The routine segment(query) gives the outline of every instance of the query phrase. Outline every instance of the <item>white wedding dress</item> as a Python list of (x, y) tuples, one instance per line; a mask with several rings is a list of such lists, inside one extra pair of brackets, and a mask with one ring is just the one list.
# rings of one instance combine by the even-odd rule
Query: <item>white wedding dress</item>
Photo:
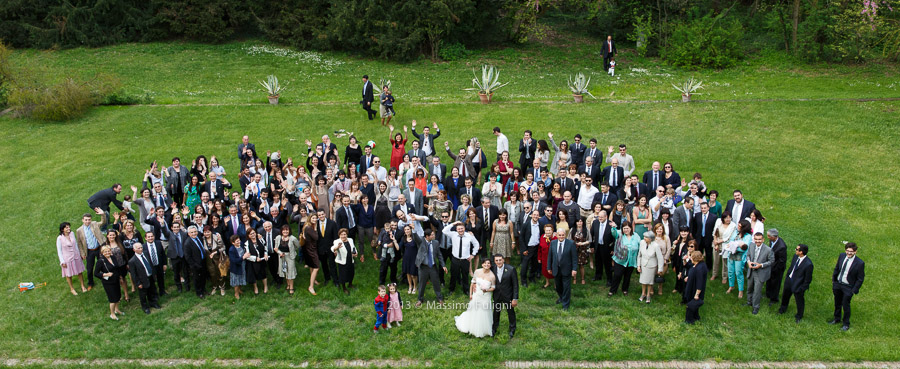
[(476, 290), (472, 298), (468, 304), (467, 310), (460, 315), (455, 317), (456, 328), (460, 331), (478, 337), (490, 336), (492, 332), (493, 317), (492, 296), (492, 292), (483, 291), (492, 287), (491, 282), (476, 276), (472, 279), (476, 286)]

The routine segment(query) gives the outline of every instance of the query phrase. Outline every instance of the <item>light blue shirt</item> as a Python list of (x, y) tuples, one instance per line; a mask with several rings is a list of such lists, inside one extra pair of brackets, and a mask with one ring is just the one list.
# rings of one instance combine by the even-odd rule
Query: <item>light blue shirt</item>
[(84, 232), (88, 250), (93, 250), (98, 248), (99, 246), (99, 242), (96, 238), (92, 231), (92, 229), (89, 225), (88, 227), (84, 227)]

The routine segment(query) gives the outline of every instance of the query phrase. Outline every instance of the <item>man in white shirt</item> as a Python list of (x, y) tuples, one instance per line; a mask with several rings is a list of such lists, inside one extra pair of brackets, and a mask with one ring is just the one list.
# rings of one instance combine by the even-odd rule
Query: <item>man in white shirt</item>
[(611, 163), (611, 160), (614, 158), (618, 159), (618, 163), (624, 170), (624, 176), (629, 177), (635, 169), (635, 164), (632, 156), (626, 153), (627, 149), (625, 144), (619, 144), (619, 153), (613, 156), (613, 146), (608, 146), (608, 152), (609, 156), (605, 159), (607, 163)]
[(493, 133), (497, 138), (497, 146), (496, 151), (497, 157), (497, 161), (501, 161), (501, 154), (506, 151), (509, 151), (509, 143), (507, 138), (501, 131), (499, 127), (493, 127)]
[[(845, 245), (845, 253), (840, 254), (832, 276), (834, 303), (834, 318), (828, 324), (835, 324), (842, 322), (842, 331), (846, 331), (849, 329), (850, 313), (851, 313), (850, 306), (851, 299), (854, 295), (859, 293), (859, 290), (864, 281), (865, 275), (865, 264), (862, 259), (856, 257), (857, 249), (857, 245), (853, 242), (847, 242)], [(840, 317), (843, 311), (843, 319)]]
[(585, 218), (591, 214), (591, 210), (594, 197), (599, 192), (596, 187), (593, 187), (591, 178), (583, 174), (581, 181), (582, 185), (580, 190), (578, 193), (577, 203), (580, 209), (581, 216)]
[(377, 183), (385, 180), (387, 175), (387, 171), (384, 167), (380, 166), (381, 159), (376, 155), (372, 161), (372, 166), (367, 170), (367, 174), (371, 183)]
[(451, 246), (451, 279), (448, 293), (452, 296), (458, 284), (468, 296), (467, 279), (469, 268), (469, 263), (477, 253), (480, 245), (472, 233), (465, 232), (465, 225), (458, 221), (445, 227), (442, 231), (443, 236), (448, 238)]
[[(652, 212), (654, 221), (658, 220), (660, 211), (664, 202), (665, 196), (665, 188), (661, 186), (657, 186), (655, 192), (655, 196), (649, 200), (648, 205)], [(675, 209), (670, 209), (670, 214)]]
[(520, 270), (521, 282), (523, 287), (527, 287), (529, 283), (533, 283), (536, 280), (539, 273), (538, 253), (540, 236), (542, 232), (539, 219), (541, 214), (536, 210), (529, 212), (530, 215), (520, 228), (520, 242), (524, 245), (522, 256)]

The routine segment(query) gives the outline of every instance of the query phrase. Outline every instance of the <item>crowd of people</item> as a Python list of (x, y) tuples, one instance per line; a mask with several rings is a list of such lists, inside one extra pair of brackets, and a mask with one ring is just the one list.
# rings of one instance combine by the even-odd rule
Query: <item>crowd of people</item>
[[(283, 289), (293, 296), (298, 277), (312, 296), (329, 283), (348, 295), (354, 288), (356, 269), (367, 264), (378, 270), (378, 284), (385, 288), (374, 303), (387, 314), (405, 287), (421, 306), (429, 282), (439, 303), (448, 295), (493, 290), (497, 271), (514, 275), (505, 297), (513, 322), (519, 283), (524, 288), (555, 287), (562, 309), (569, 310), (573, 285), (601, 287), (607, 296), (629, 296), (634, 272), (640, 285), (639, 303), (649, 304), (665, 293), (678, 294), (686, 309), (685, 322), (694, 323), (713, 280), (727, 286), (725, 296), (734, 296), (758, 314), (764, 290), (770, 305), (779, 304), (778, 314), (785, 312), (792, 297), (796, 300), (796, 322), (804, 318), (804, 292), (810, 288), (813, 266), (807, 245), (798, 244), (790, 261), (787, 244), (775, 228), (766, 228), (762, 212), (737, 189), (724, 204), (719, 192), (707, 187), (700, 172), (682, 178), (671, 162), (654, 162), (642, 174), (625, 144), (603, 150), (594, 137), (584, 141), (580, 134), (558, 141), (551, 132), (542, 140), (526, 129), (514, 148), (500, 128), (495, 126), (496, 156), (488, 154), (476, 136), (459, 148), (437, 142), (441, 132), (437, 124), (421, 127), (415, 120), (401, 132), (388, 123), (390, 152), (382, 158), (373, 154), (374, 141), (364, 144), (351, 134), (342, 153), (327, 134), (315, 145), (307, 139), (305, 161), (282, 157), (281, 151), (259, 151), (246, 135), (237, 148), (234, 171), (226, 171), (218, 157), (197, 156), (188, 167), (176, 156), (168, 167), (153, 162), (123, 201), (117, 200), (124, 187), (118, 183), (91, 196), (87, 203), (99, 219), (87, 212), (74, 232), (68, 222), (60, 225), (57, 247), (61, 269), (73, 295), (77, 295), (72, 279), (77, 276), (85, 293), (99, 280), (108, 296), (110, 318), (118, 320), (120, 299), (137, 291), (144, 313), (160, 307), (160, 296), (192, 290), (200, 298), (230, 291), (237, 300), (250, 288), (256, 294)], [(864, 264), (856, 255), (856, 245), (848, 242), (836, 265), (832, 280), (835, 299), (835, 322), (849, 329), (850, 301), (864, 281)], [(375, 329), (389, 322), (378, 320)]]

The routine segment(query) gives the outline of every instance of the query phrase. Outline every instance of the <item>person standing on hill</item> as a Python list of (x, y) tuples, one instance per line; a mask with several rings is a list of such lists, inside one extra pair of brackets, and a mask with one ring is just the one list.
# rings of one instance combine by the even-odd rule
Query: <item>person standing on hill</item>
[(617, 54), (617, 50), (614, 42), (611, 35), (609, 35), (606, 40), (603, 44), (602, 51), (603, 60), (604, 64), (604, 70), (607, 71), (609, 70), (610, 64), (611, 59)]
[(371, 108), (371, 105), (374, 100), (373, 90), (374, 86), (369, 80), (368, 75), (364, 75), (362, 79), (364, 83), (362, 94), (362, 99), (360, 103), (365, 111), (366, 109), (367, 115), (369, 120), (373, 120), (377, 113), (378, 112)]

